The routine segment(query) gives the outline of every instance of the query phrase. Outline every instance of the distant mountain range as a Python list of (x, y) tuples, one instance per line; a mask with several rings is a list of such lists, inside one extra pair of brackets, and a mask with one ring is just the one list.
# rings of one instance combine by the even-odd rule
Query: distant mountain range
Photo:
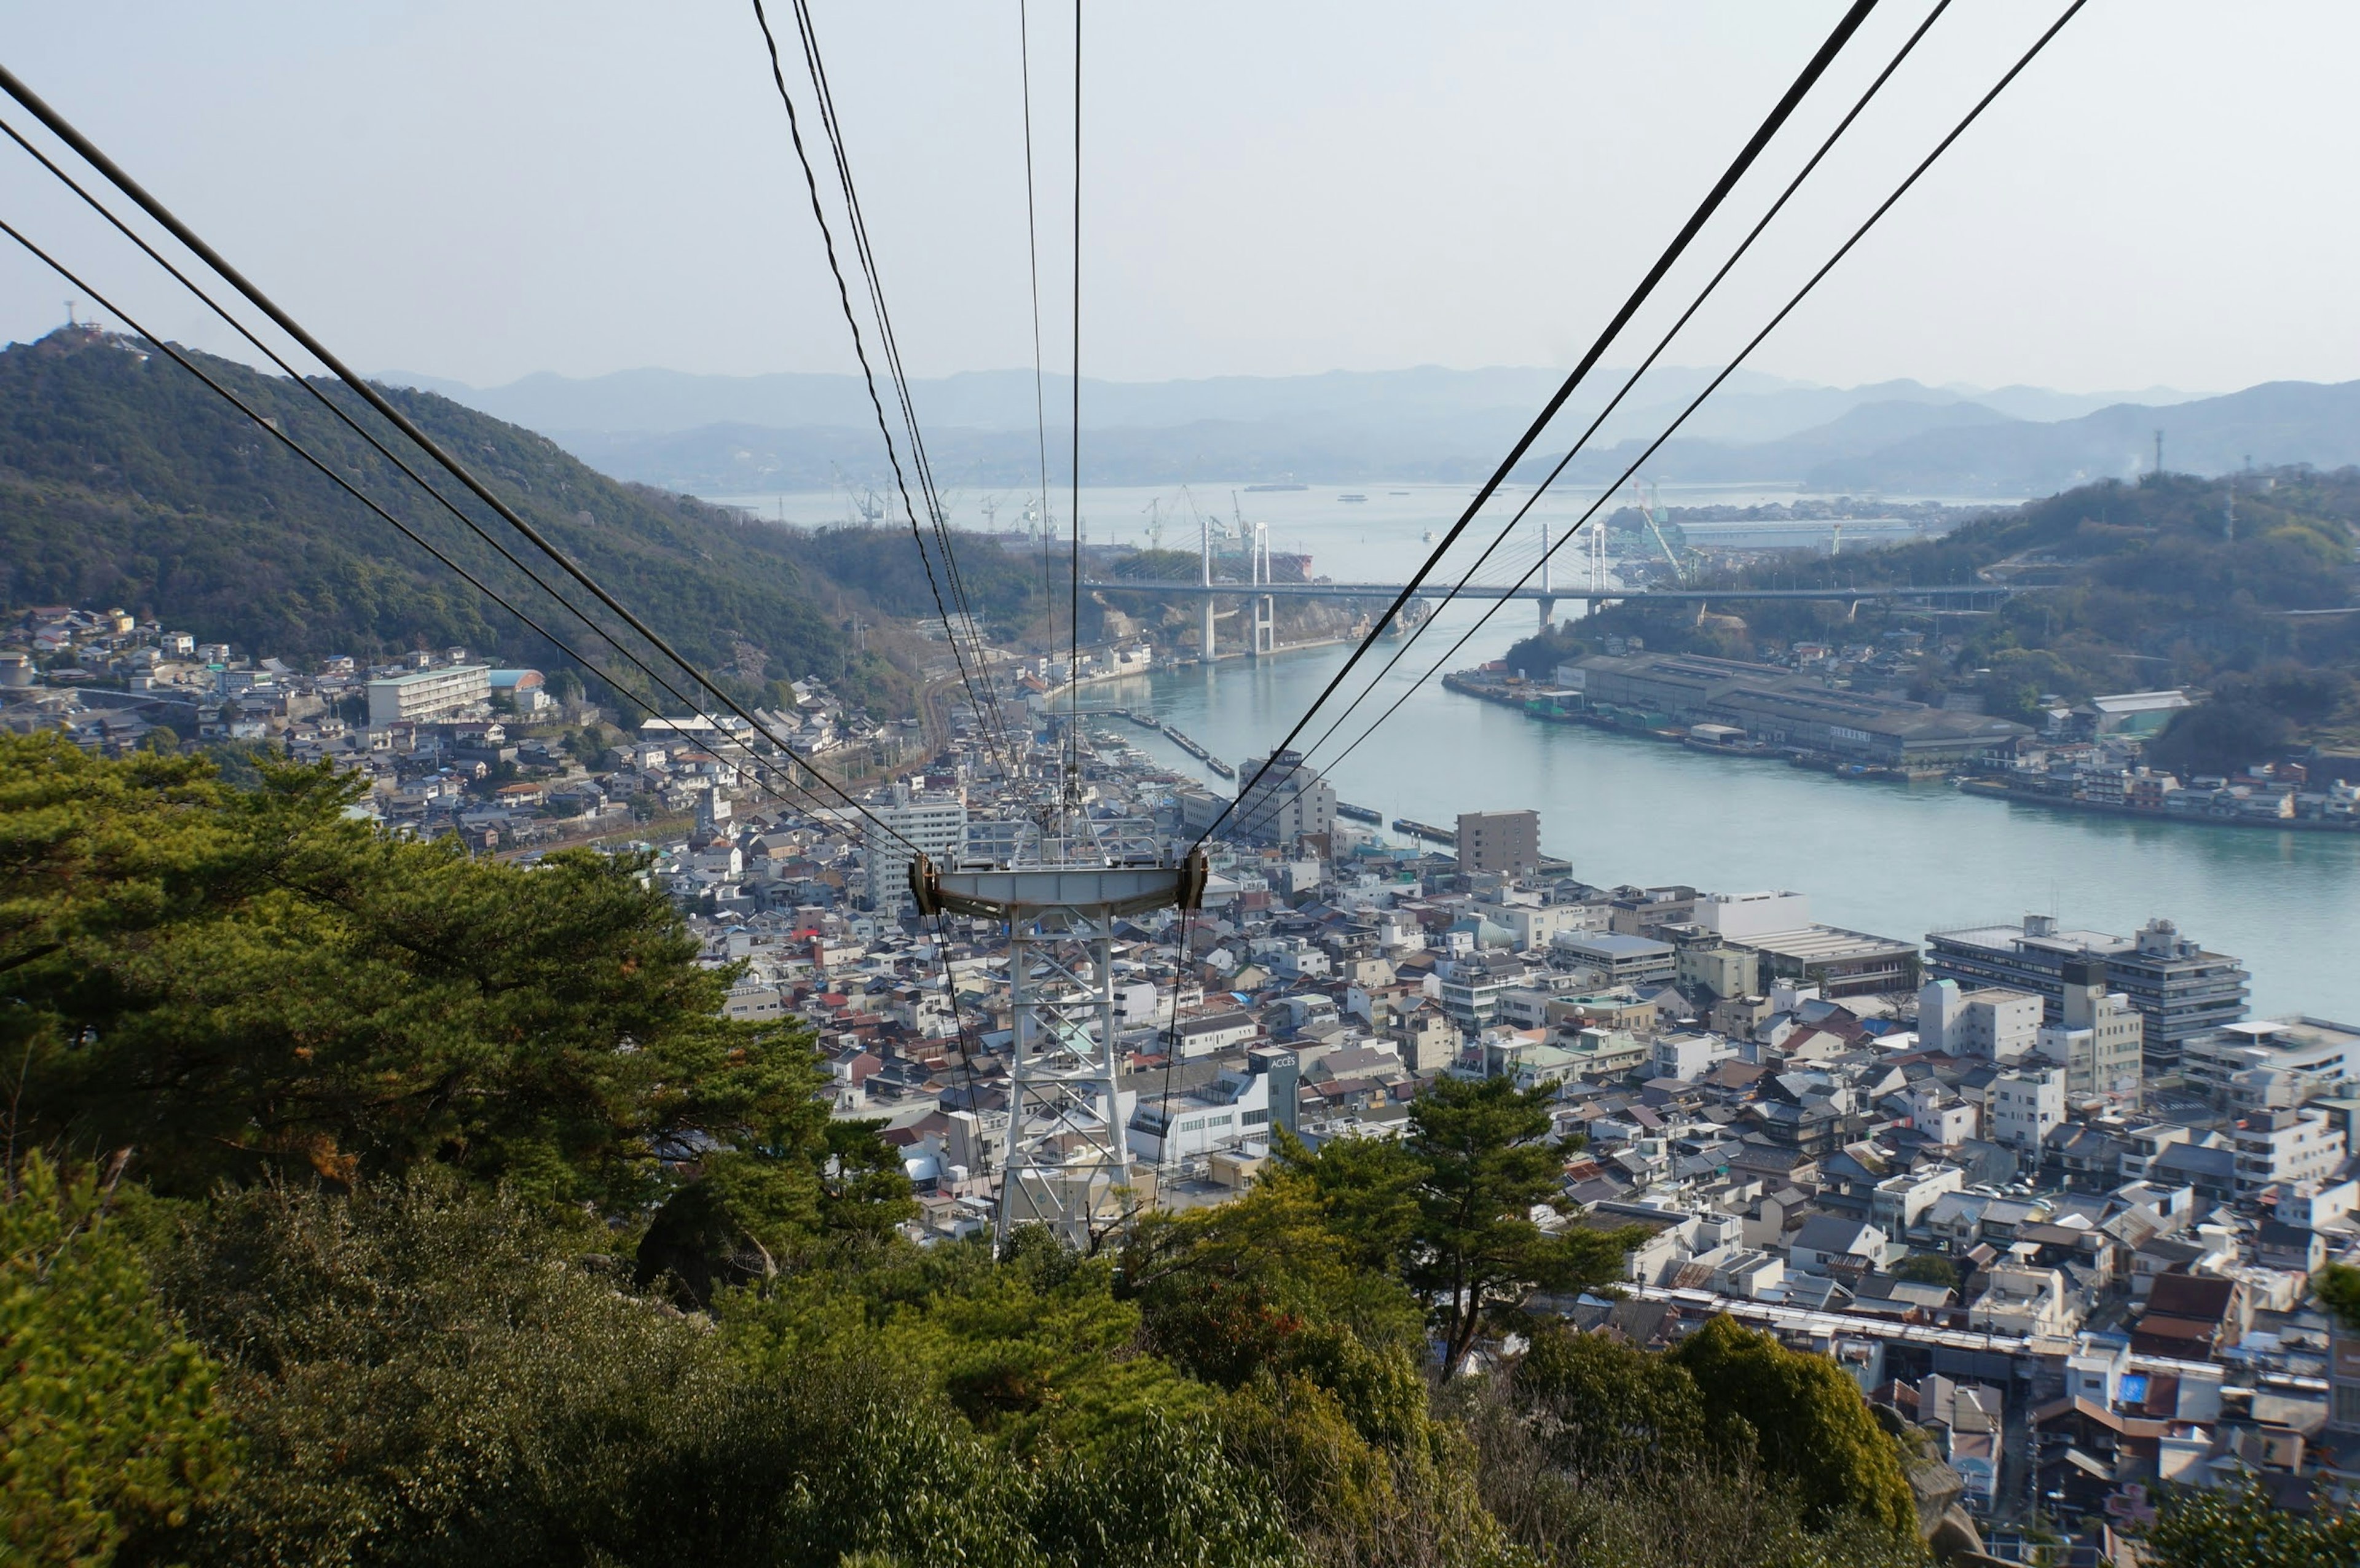
[[(2002, 498), (2040, 495), (2150, 466), (2159, 428), (2167, 467), (2198, 474), (2305, 462), (2328, 469), (2360, 461), (2360, 384), (2273, 383), (2215, 397), (2166, 389), (2075, 395), (2035, 387), (1930, 387), (1905, 379), (1840, 389), (1750, 373), (1735, 376), (1642, 470), (1658, 483), (1748, 483), (1825, 492)], [(1429, 366), (1399, 371), (1139, 383), (1082, 380), (1083, 474), (1088, 483), (1470, 481), (1486, 473), (1558, 382), (1557, 370), (1507, 367), (1459, 371)], [(398, 371), (381, 379), (430, 391), (545, 434), (595, 468), (617, 477), (709, 496), (888, 484), (891, 476), (858, 378), (828, 374), (712, 377), (649, 368), (577, 380), (544, 374), (490, 389)], [(1022, 486), (1038, 481), (1034, 379), (1029, 371), (990, 371), (919, 381), (912, 387), (936, 473), (947, 486)], [(1617, 410), (1571, 474), (1594, 484), (1615, 475), (1708, 380), (1709, 371), (1676, 367), (1653, 374), (1631, 407)], [(1053, 376), (1042, 384), (1053, 475), (1070, 461), (1055, 411), (1070, 406), (1071, 382)], [(1621, 377), (1606, 372), (1560, 416), (1553, 439), (1568, 441)], [(1535, 460), (1519, 477), (1536, 478), (1555, 456)]]

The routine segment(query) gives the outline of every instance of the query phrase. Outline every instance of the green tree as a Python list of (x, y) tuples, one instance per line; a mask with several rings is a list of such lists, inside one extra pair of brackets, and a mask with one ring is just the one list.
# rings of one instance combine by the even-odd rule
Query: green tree
[(2273, 760), (2286, 753), (2294, 739), (2295, 726), (2286, 716), (2250, 696), (2219, 696), (2181, 713), (2148, 747), (2148, 755), (2159, 765), (2191, 774), (2229, 774), (2254, 763)]
[(1717, 1442), (1755, 1455), (1766, 1472), (1792, 1484), (1810, 1522), (1820, 1527), (1845, 1514), (1855, 1514), (1895, 1531), (1915, 1530), (1915, 1504), (1897, 1445), (1876, 1422), (1859, 1388), (1833, 1360), (1788, 1350), (1766, 1334), (1746, 1329), (1726, 1316), (1717, 1316), (1686, 1337), (1668, 1354), (1694, 1380)]
[(634, 861), (571, 851), (528, 870), (383, 834), (344, 815), (358, 787), (323, 769), (269, 764), (256, 791), (225, 789), (202, 760), (141, 756), (102, 761), (52, 737), (0, 737), (0, 961), (16, 1005), (0, 1013), (0, 1047), (27, 1062), (22, 1105), (27, 1136), (76, 1147), (136, 1148), (138, 1169), (165, 1192), (199, 1193), (217, 1180), (292, 1169), (340, 1181), (438, 1161), (545, 1198), (591, 1201), (618, 1211), (661, 1198), (679, 1182), (661, 1157), (693, 1148), (759, 1158), (819, 1212), (834, 1155), (811, 1037), (798, 1026), (750, 1026), (717, 1017), (732, 973), (699, 965), (699, 944)]
[(2346, 1328), (2355, 1334), (2360, 1334), (2360, 1268), (2340, 1264), (2329, 1264), (2315, 1279), (2314, 1286), (2322, 1306), (2340, 1319)]
[(895, 1561), (1028, 1565), (1041, 1561), (1028, 1536), (1032, 1490), (990, 1457), (923, 1382), (872, 1356), (753, 1367), (705, 1323), (618, 1291), (619, 1264), (598, 1251), (606, 1228), (427, 1166), (399, 1181), (362, 1181), (347, 1194), (269, 1181), (220, 1194), (191, 1217), (158, 1259), (160, 1283), (224, 1368), (219, 1392), (247, 1442), (251, 1462), (167, 1544), (195, 1563), (529, 1564), (553, 1562), (833, 1565), (847, 1552), (871, 1551)]
[(1510, 1386), (1518, 1406), (1535, 1420), (1536, 1434), (1556, 1463), (1579, 1475), (1598, 1475), (1619, 1469), (1668, 1469), (1694, 1463), (1708, 1453), (1706, 1401), (1684, 1365), (1666, 1355), (1642, 1350), (1605, 1335), (1579, 1334), (1554, 1324), (1535, 1334), (1529, 1348), (1514, 1367)]
[(1904, 1258), (1893, 1270), (1895, 1277), (1917, 1282), (1939, 1285), (1947, 1289), (1955, 1289), (1960, 1282), (1957, 1267), (1951, 1259), (1939, 1254), (1918, 1253)]
[(5, 1172), (5, 1192), (0, 1194), (0, 1560), (96, 1565), (110, 1563), (124, 1545), (185, 1525), (191, 1508), (227, 1481), (237, 1450), (213, 1393), (215, 1369), (156, 1297), (134, 1240), (108, 1210), (112, 1190), (89, 1168), (64, 1174), (37, 1152)]
[(1484, 1329), (1522, 1325), (1521, 1301), (1535, 1289), (1566, 1292), (1605, 1283), (1618, 1278), (1630, 1237), (1580, 1227), (1546, 1229), (1533, 1217), (1536, 1211), (1563, 1212), (1568, 1205), (1562, 1192), (1564, 1163), (1579, 1141), (1551, 1137), (1550, 1090), (1520, 1091), (1506, 1078), (1469, 1081), (1445, 1077), (1413, 1103), (1404, 1147), (1417, 1171), (1411, 1195), (1415, 1208), (1402, 1269), (1403, 1280), (1425, 1301), (1440, 1337), (1445, 1381), (1453, 1377)]
[(2282, 1508), (2257, 1486), (2236, 1492), (2172, 1489), (2164, 1497), (2144, 1543), (2156, 1568), (2314, 1568), (2321, 1564), (2360, 1563), (2360, 1510), (2320, 1498), (2308, 1515)]

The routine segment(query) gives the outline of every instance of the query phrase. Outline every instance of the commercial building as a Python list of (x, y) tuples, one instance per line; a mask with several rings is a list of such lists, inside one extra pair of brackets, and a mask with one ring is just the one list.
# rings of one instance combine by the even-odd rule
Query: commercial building
[(2183, 1058), (2182, 1073), (2190, 1086), (2200, 1089), (2223, 1108), (2248, 1110), (2291, 1107), (2321, 1096), (2340, 1094), (2360, 1080), (2360, 1029), (2305, 1016), (2290, 1019), (2256, 1020), (2229, 1024), (2211, 1039), (2190, 1042)]
[(1537, 867), (1540, 857), (1538, 811), (1528, 811), (1461, 812), (1457, 818), (1457, 857), (1461, 873), (1494, 873), (1514, 877), (1531, 875)]
[(1805, 929), (1812, 924), (1808, 896), (1785, 890), (1735, 894), (1709, 894), (1695, 899), (1691, 921), (1728, 942)]
[(1337, 798), (1334, 789), (1295, 751), (1280, 751), (1269, 758), (1266, 771), (1262, 758), (1251, 758), (1244, 764), (1237, 809), (1230, 816), (1229, 828), (1239, 839), (1258, 844), (1288, 844), (1304, 835), (1330, 833), (1335, 827)]
[(373, 679), (366, 684), (370, 726), (440, 719), (488, 702), (491, 691), (490, 668), (480, 665), (461, 666), (410, 670), (397, 676)]
[(1817, 923), (1797, 931), (1766, 933), (1731, 943), (1757, 954), (1765, 981), (1786, 980), (1819, 987), (1821, 996), (1830, 999), (1852, 996), (1904, 994), (1917, 989), (1920, 979), (1919, 950), (1915, 943)]
[(1645, 938), (1606, 932), (1584, 931), (1560, 934), (1552, 944), (1556, 952), (1598, 971), (1609, 985), (1649, 985), (1671, 983), (1676, 974), (1676, 950), (1671, 944)]
[(2180, 936), (2169, 920), (2153, 920), (2133, 938), (2061, 928), (2052, 916), (2027, 915), (2020, 925), (1994, 925), (1932, 932), (1928, 938), (1927, 964), (1933, 975), (1968, 985), (1993, 985), (2040, 995), (2049, 1021), (2063, 1021), (2064, 967), (2069, 959), (2103, 960), (2108, 983), (2143, 1014), (2145, 1067), (2149, 1077), (2178, 1072), (2185, 1046), (2245, 1017), (2249, 977), (2237, 958), (2208, 951)]
[(1772, 666), (1687, 654), (1641, 654), (1626, 657), (1591, 656), (1562, 669), (1591, 710), (1623, 711), (1644, 722), (1725, 725), (1770, 745), (1888, 765), (1933, 768), (1965, 760), (2033, 732), (2011, 721), (1930, 707), (1914, 701), (1830, 688), (1821, 678)]
[(1200, 1063), (1184, 1071), (1167, 1094), (1168, 1074), (1144, 1072), (1126, 1078), (1120, 1087), (1132, 1106), (1126, 1124), (1127, 1141), (1133, 1159), (1160, 1167), (1243, 1143), (1267, 1143), (1273, 1122), (1292, 1128), (1299, 1077), (1295, 1054), (1282, 1050), (1261, 1049), (1248, 1053), (1243, 1063)]

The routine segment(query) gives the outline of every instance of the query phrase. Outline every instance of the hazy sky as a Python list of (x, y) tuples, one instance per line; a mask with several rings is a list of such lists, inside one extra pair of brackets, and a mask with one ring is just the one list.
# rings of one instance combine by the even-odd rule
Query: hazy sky
[[(852, 365), (749, 7), (728, 0), (0, 0), (0, 56), (354, 362), (492, 384), (541, 369), (582, 376), (641, 365), (732, 374)], [(1118, 379), (1570, 361), (1833, 22), (1833, 0), (1587, 4), (1089, 0), (1083, 56), (1083, 370)], [(2347, 0), (2096, 0), (1760, 355), (1761, 369), (1839, 384), (1891, 376), (2093, 389), (2360, 377), (2360, 205), (2348, 199), (2360, 123), (2349, 108), (2360, 11)], [(907, 362), (921, 376), (1031, 361), (1016, 0), (812, 0)], [(1958, 0), (1726, 297), (1672, 359), (1703, 365), (1735, 346), (2054, 16), (2062, 0)], [(1069, 340), (1073, 11), (1037, 2), (1031, 12), (1046, 349), (1061, 364)], [(0, 147), (0, 208), (176, 336), (218, 349), (226, 339), (12, 147)], [(1748, 221), (1931, 3), (1888, 0), (1748, 191)], [(0, 337), (31, 338), (61, 320), (67, 290), (0, 240)]]

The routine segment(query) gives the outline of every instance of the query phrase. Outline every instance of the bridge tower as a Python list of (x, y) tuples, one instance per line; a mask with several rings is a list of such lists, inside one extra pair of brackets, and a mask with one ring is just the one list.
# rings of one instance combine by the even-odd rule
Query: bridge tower
[[(1216, 663), (1216, 620), (1212, 595), (1208, 592), (1203, 597), (1201, 606), (1201, 662), (1208, 666)], [(1209, 590), (1213, 581), (1213, 557), (1210, 518), (1200, 512), (1200, 583)]]
[(1014, 1227), (1038, 1223), (1081, 1247), (1125, 1224), (1137, 1208), (1127, 1132), (1131, 1109), (1121, 1089), (1110, 952), (1117, 920), (1160, 907), (1198, 908), (1207, 880), (1206, 858), (1159, 837), (1149, 821), (1094, 822), (1077, 810), (1030, 821), (971, 823), (951, 866), (939, 869), (922, 855), (909, 867), (911, 889), (922, 913), (948, 912), (1001, 921), (1009, 937), (1012, 1027), (1009, 1053), (1009, 1114), (1000, 1152), (995, 1248), (1003, 1247)]
[[(1265, 593), (1252, 595), (1250, 654), (1256, 660), (1275, 652), (1274, 596)], [(1252, 530), (1250, 561), (1251, 586), (1265, 586), (1272, 581), (1267, 525), (1255, 524)]]
[(1544, 633), (1549, 632), (1553, 622), (1555, 601), (1553, 594), (1550, 530), (1545, 518), (1540, 525), (1539, 597), (1539, 630)]

